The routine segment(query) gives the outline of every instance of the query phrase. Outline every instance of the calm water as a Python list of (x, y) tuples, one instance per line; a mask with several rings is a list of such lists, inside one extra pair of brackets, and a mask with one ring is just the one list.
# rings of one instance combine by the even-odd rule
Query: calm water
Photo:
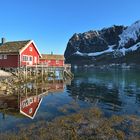
[[(75, 77), (71, 83), (65, 84), (67, 83), (52, 84), (51, 88), (49, 93), (44, 94), (40, 91), (33, 91), (34, 95), (29, 96), (26, 92), (21, 94), (26, 94), (26, 96), (22, 97), (18, 96), (14, 98), (7, 99), (3, 98), (0, 98), (0, 102), (1, 106), (5, 106), (5, 109), (0, 109), (0, 131), (17, 129), (19, 127), (23, 124), (36, 122), (41, 120), (46, 120), (48, 121), (58, 116), (65, 115), (75, 112), (81, 109), (91, 107), (93, 106), (101, 108), (105, 114), (105, 115), (109, 116), (113, 114), (131, 114), (140, 115), (140, 71), (136, 70), (108, 70), (82, 69), (74, 70)], [(8, 111), (7, 108), (11, 108)]]

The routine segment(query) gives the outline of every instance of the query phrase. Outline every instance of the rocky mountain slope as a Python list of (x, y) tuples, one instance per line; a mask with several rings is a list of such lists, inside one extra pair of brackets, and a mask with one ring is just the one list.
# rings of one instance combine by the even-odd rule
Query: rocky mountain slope
[(86, 65), (90, 64), (98, 65), (116, 63), (140, 64), (140, 21), (138, 21), (127, 27), (121, 26), (114, 26), (107, 28), (103, 28), (102, 30), (94, 31), (89, 31), (84, 33), (74, 34), (68, 42), (65, 52), (65, 58), (67, 63), (69, 63), (79, 65)]

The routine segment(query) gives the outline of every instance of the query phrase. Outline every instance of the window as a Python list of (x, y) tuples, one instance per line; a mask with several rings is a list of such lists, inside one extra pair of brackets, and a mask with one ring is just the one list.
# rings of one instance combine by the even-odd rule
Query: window
[(33, 98), (28, 99), (31, 101), (29, 101), (31, 105), (33, 102)]
[(6, 59), (7, 59), (7, 55), (3, 55), (3, 58)]
[(56, 60), (56, 64), (59, 64), (59, 60)]
[(29, 114), (32, 114), (33, 110), (31, 107), (29, 110)]
[(0, 55), (0, 59), (7, 59), (7, 55), (3, 54), (5, 55)]
[(30, 56), (29, 59), (29, 61), (32, 61), (32, 56)]
[(32, 47), (29, 47), (29, 50), (32, 51)]
[(42, 64), (46, 65), (49, 63), (45, 62)]
[(22, 60), (24, 61), (28, 61), (28, 56), (23, 55)]

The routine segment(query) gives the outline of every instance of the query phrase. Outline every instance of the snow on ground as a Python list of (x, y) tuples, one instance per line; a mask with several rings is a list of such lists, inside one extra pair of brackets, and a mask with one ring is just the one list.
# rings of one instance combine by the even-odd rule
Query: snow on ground
[(120, 39), (119, 43), (119, 47), (123, 46), (131, 39), (133, 39), (135, 42), (137, 40), (139, 35), (140, 35), (140, 20), (136, 22), (123, 31), (121, 35), (119, 35)]

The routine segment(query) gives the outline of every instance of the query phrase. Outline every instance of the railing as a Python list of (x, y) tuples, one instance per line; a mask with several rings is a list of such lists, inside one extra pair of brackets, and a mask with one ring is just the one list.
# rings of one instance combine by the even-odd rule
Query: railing
[(36, 67), (40, 67), (41, 69), (41, 67), (46, 68), (71, 68), (71, 64), (65, 64), (62, 66), (53, 66), (55, 65), (49, 66), (45, 64), (38, 64), (34, 65), (27, 65), (23, 67), (32, 67), (32, 68)]

